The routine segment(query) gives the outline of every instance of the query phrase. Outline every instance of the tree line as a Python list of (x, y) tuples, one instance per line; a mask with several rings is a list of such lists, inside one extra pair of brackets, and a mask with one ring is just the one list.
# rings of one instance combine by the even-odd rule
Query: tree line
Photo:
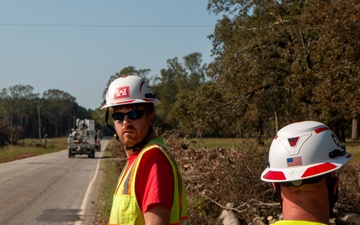
[(131, 73), (146, 77), (152, 82), (153, 90), (163, 103), (156, 108), (160, 119), (158, 123), (164, 129), (176, 129), (185, 136), (199, 137), (210, 136), (233, 137), (255, 137), (259, 140), (269, 137), (273, 137), (277, 130), (289, 123), (302, 120), (315, 120), (327, 123), (344, 142), (346, 136), (356, 141), (359, 136), (358, 128), (360, 107), (359, 89), (360, 85), (360, 12), (360, 2), (356, 0), (307, 0), (264, 1), (254, 0), (209, 0), (208, 11), (217, 14), (222, 14), (222, 19), (218, 20), (214, 32), (209, 37), (213, 44), (212, 52), (214, 59), (209, 65), (203, 64), (200, 52), (184, 56), (182, 61), (176, 57), (167, 61), (167, 68), (161, 70), (159, 75), (152, 75), (149, 70), (129, 67), (110, 77), (109, 83), (117, 77)]
[[(307, 0), (282, 1), (242, 0), (237, 1), (225, 0), (209, 0), (207, 8), (209, 12), (222, 15), (209, 38), (213, 44), (212, 55), (214, 60), (208, 64), (202, 62), (202, 54), (195, 52), (180, 58), (176, 57), (166, 60), (166, 68), (162, 69), (158, 75), (147, 69), (140, 69), (129, 66), (110, 76), (103, 93), (104, 100), (108, 85), (115, 79), (121, 76), (133, 74), (147, 78), (151, 84), (154, 92), (163, 104), (156, 107), (158, 117), (156, 125), (162, 130), (176, 130), (185, 137), (231, 137), (256, 138), (261, 142), (264, 138), (273, 137), (277, 130), (289, 123), (302, 120), (317, 120), (329, 125), (344, 142), (346, 136), (354, 140), (360, 139), (358, 129), (360, 106), (359, 88), (360, 84), (360, 2), (356, 0)], [(8, 90), (2, 92), (0, 110), (1, 126), (9, 126), (9, 121), (13, 121), (11, 129), (19, 129), (30, 137), (37, 137), (39, 104), (42, 117), (41, 128), (53, 136), (64, 135), (72, 125), (73, 115), (90, 115), (105, 132), (104, 117), (105, 111), (98, 109), (88, 111), (76, 104), (75, 99), (71, 96), (58, 90), (50, 90), (41, 97), (31, 92), (31, 86), (28, 91), (17, 98)], [(30, 104), (21, 101), (25, 98), (32, 99)], [(42, 104), (50, 107), (41, 107)]]
[(238, 118), (234, 121), (226, 120), (227, 125), (239, 129), (239, 133), (250, 132), (259, 136), (274, 132), (288, 123), (301, 120), (318, 120), (327, 124), (336, 131), (342, 140), (347, 136), (358, 140), (358, 121), (360, 106), (359, 89), (360, 85), (360, 32), (360, 2), (356, 0), (289, 0), (281, 1), (273, 0), (269, 1), (247, 0), (234, 1), (226, 0), (210, 0), (207, 8), (214, 13), (224, 13), (223, 18), (217, 24), (214, 32), (211, 36), (213, 43), (213, 51), (216, 58), (215, 62), (210, 65), (210, 75), (216, 79), (213, 88), (225, 98), (223, 102), (222, 114), (229, 111)]
[(29, 85), (16, 85), (11, 87), (2, 89), (0, 93), (0, 146), (11, 144), (15, 144), (20, 140), (24, 138), (31, 138), (40, 140), (45, 137), (62, 137), (68, 135), (72, 127), (75, 127), (75, 118), (91, 118), (92, 110), (79, 106), (76, 101), (76, 98), (65, 92), (55, 89), (51, 89), (44, 92), (41, 97), (39, 93), (34, 93), (34, 88)]

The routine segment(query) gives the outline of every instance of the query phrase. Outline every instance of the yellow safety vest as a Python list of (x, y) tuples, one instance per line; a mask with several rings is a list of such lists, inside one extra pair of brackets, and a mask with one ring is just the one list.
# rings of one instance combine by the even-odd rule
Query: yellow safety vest
[(316, 222), (302, 221), (296, 220), (280, 220), (273, 224), (274, 225), (327, 225), (322, 223)]
[(166, 151), (167, 147), (163, 142), (161, 138), (157, 138), (147, 144), (141, 151), (129, 169), (125, 172), (126, 165), (120, 176), (119, 182), (113, 198), (113, 203), (110, 216), (109, 225), (145, 225), (144, 217), (136, 198), (135, 189), (135, 179), (139, 163), (144, 153), (151, 149), (156, 148), (160, 149), (168, 159), (172, 167), (174, 178), (174, 189), (173, 202), (170, 219), (170, 224), (177, 225), (183, 225), (187, 224), (188, 213), (187, 210), (187, 203), (184, 185), (180, 172), (174, 159)]

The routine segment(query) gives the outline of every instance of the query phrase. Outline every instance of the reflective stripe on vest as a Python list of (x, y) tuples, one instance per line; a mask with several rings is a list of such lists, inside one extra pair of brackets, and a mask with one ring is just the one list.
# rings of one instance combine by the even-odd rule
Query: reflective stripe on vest
[(174, 189), (173, 204), (170, 219), (170, 224), (179, 225), (187, 225), (187, 204), (183, 180), (176, 163), (172, 156), (166, 152), (167, 146), (163, 143), (161, 138), (157, 138), (150, 142), (139, 154), (129, 169), (125, 172), (126, 165), (121, 173), (117, 188), (114, 195), (110, 218), (109, 225), (145, 225), (144, 216), (137, 202), (135, 191), (135, 182), (138, 166), (144, 153), (151, 149), (156, 148), (162, 151), (169, 161), (173, 170), (174, 180)]

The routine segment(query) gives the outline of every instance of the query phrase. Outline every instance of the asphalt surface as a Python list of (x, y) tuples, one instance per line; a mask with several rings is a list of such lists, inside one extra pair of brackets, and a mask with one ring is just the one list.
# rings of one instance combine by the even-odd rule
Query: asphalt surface
[[(32, 157), (7, 163), (0, 164), (0, 224), (5, 225), (10, 224), (15, 225), (19, 225), (23, 224), (30, 225), (52, 224), (57, 225), (69, 224), (82, 225), (96, 224), (95, 218), (95, 212), (97, 196), (101, 181), (101, 171), (99, 168), (102, 152), (96, 152), (95, 158), (88, 158), (87, 155), (76, 155), (75, 158), (68, 158), (68, 150), (58, 152), (35, 157)], [(107, 140), (102, 140), (102, 149), (106, 146)]]

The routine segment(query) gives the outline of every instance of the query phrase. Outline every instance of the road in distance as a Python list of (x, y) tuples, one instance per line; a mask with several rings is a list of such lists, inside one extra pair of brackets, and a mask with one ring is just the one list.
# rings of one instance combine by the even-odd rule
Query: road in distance
[[(94, 204), (93, 196), (85, 196), (85, 193), (93, 195), (94, 191), (87, 191), (96, 177), (100, 156), (102, 152), (96, 152), (95, 158), (88, 158), (87, 155), (78, 155), (74, 158), (68, 158), (68, 150), (58, 152), (35, 157), (28, 158), (7, 163), (0, 164), (0, 225), (14, 224), (18, 225), (23, 224), (31, 225), (50, 224), (77, 224), (92, 224), (86, 222), (85, 214), (83, 207), (89, 204)], [(107, 140), (102, 140), (102, 148), (106, 147)], [(89, 202), (83, 203), (84, 199), (89, 199)]]

